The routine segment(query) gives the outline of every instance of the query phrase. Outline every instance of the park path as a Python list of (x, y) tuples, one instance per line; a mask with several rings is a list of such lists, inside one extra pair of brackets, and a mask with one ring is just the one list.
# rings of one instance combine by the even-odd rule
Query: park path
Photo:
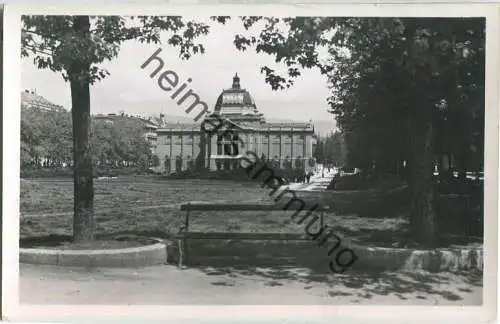
[(332, 181), (337, 170), (333, 168), (328, 171), (325, 167), (324, 171), (320, 166), (311, 177), (309, 183), (291, 183), (283, 186), (279, 189), (282, 190), (287, 189), (295, 191), (324, 191)]
[[(257, 304), (334, 305), (345, 304), (378, 305), (480, 305), (482, 301), (482, 287), (469, 284), (465, 277), (447, 273), (440, 278), (436, 273), (431, 275), (434, 280), (415, 277), (412, 282), (404, 273), (384, 273), (381, 278), (361, 277), (354, 273), (317, 281), (307, 273), (307, 269), (291, 268), (285, 276), (283, 270), (259, 267), (240, 270), (208, 267), (180, 270), (174, 266), (160, 266), (132, 269), (88, 268), (66, 268), (20, 264), (20, 303), (25, 304), (108, 304), (123, 305), (206, 304)], [(383, 279), (390, 278), (390, 282)]]

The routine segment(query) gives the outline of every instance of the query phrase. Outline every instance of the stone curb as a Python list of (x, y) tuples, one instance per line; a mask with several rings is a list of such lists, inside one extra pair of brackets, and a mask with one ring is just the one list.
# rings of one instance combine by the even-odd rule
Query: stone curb
[(152, 239), (158, 242), (151, 245), (138, 247), (118, 249), (88, 250), (71, 250), (53, 249), (19, 248), (19, 262), (22, 263), (45, 265), (85, 267), (140, 267), (166, 264), (167, 258), (167, 251), (166, 244), (161, 239)]
[(404, 270), (425, 270), (435, 272), (443, 271), (478, 270), (483, 270), (483, 247), (461, 247), (439, 248), (431, 250), (421, 250), (409, 248), (368, 247), (366, 246), (353, 245), (350, 247), (356, 254), (359, 258), (353, 266), (356, 269), (375, 269), (391, 271)]
[[(434, 250), (420, 250), (411, 248), (374, 247), (352, 244), (339, 247), (339, 251), (344, 247), (348, 247), (353, 250), (358, 258), (351, 269), (363, 271), (413, 271), (424, 270), (432, 272), (444, 272), (448, 271), (452, 272), (463, 271), (482, 271), (484, 266), (483, 261), (483, 248), (479, 246), (470, 247), (472, 246), (442, 248), (438, 248)], [(202, 255), (195, 255), (195, 261), (206, 263), (209, 259), (215, 262), (223, 262), (230, 264), (235, 260), (246, 262), (252, 264), (260, 262), (258, 257), (254, 256), (249, 257), (229, 254), (224, 257), (219, 256), (213, 257), (204, 254)], [(323, 263), (327, 266), (329, 261), (334, 261), (337, 255), (335, 252), (329, 257), (326, 248), (315, 247), (315, 252), (299, 256), (300, 262)], [(177, 250), (174, 242), (168, 243), (169, 254), (169, 263), (176, 264), (177, 260)], [(283, 255), (277, 256), (269, 255), (267, 259), (274, 260), (278, 265), (284, 260), (292, 261), (296, 260), (293, 254), (287, 256)], [(340, 256), (340, 262), (347, 264), (351, 258), (350, 253), (345, 253), (347, 256)]]

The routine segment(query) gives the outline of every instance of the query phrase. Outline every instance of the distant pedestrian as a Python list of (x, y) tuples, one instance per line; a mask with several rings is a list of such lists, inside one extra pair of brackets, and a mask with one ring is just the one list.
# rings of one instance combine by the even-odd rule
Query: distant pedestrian
[(311, 173), (310, 171), (308, 174), (307, 172), (307, 183), (310, 183), (310, 179), (312, 174)]

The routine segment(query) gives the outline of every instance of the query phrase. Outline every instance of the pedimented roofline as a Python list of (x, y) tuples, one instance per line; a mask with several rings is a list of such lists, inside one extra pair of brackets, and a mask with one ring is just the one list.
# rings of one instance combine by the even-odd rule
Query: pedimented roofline
[[(213, 127), (219, 126), (219, 119), (222, 123), (223, 126), (219, 130), (228, 129), (233, 129), (237, 131), (267, 132), (283, 132), (306, 133), (314, 133), (314, 125), (310, 123), (299, 122), (295, 123), (257, 123), (241, 124), (234, 121), (229, 118), (216, 115), (209, 115), (205, 120), (215, 119)], [(157, 129), (157, 131), (163, 133), (170, 132), (185, 133), (196, 132), (201, 132), (201, 124), (197, 123), (187, 124), (180, 123), (176, 124), (167, 124)]]

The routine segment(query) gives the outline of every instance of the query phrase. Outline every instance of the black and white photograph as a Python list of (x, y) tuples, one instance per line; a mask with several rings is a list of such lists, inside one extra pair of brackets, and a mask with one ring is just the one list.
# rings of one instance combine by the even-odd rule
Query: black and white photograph
[[(485, 180), (497, 174), (488, 174), (485, 157), (488, 115), (486, 89), (486, 16), (357, 16), (354, 5), (350, 15), (340, 16), (290, 14), (272, 11), (265, 15), (215, 14), (148, 15), (24, 14), (20, 18), (20, 135), (19, 159), (19, 304), (24, 305), (282, 305), (363, 306), (484, 306), (485, 232)], [(498, 146), (498, 134), (490, 143)], [(497, 217), (496, 209), (487, 219)]]

